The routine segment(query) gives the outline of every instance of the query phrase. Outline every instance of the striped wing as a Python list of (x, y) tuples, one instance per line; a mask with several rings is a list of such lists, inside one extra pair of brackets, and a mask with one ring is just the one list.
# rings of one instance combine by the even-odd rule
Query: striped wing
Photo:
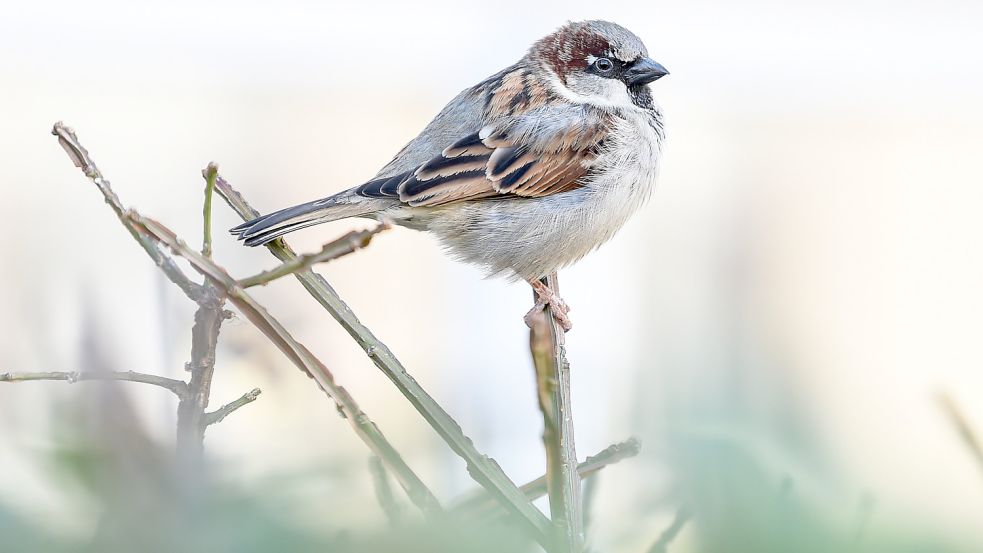
[(359, 187), (356, 192), (362, 196), (396, 198), (412, 206), (436, 206), (461, 201), (509, 195), (527, 197), (541, 197), (578, 188), (601, 149), (606, 128), (604, 119), (579, 108), (572, 110), (536, 110), (500, 125), (488, 126), (451, 144), (438, 156), (429, 160), (413, 170), (390, 177), (373, 180)]

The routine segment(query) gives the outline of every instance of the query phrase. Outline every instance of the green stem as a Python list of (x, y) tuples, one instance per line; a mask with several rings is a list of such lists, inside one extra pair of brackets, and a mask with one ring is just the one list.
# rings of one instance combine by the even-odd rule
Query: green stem
[(203, 209), (203, 243), (202, 254), (206, 257), (211, 257), (212, 253), (212, 202), (213, 192), (218, 171), (218, 166), (213, 162), (208, 164), (204, 172), (206, 181), (204, 202)]

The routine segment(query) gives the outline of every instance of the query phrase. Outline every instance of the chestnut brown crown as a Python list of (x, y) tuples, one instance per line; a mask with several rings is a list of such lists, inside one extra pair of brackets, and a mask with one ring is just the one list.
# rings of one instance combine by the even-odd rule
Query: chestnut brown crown
[(608, 21), (595, 20), (579, 22), (570, 22), (535, 43), (529, 53), (529, 57), (539, 62), (555, 74), (565, 85), (572, 76), (585, 73), (607, 78), (614, 78), (625, 81), (628, 86), (641, 86), (668, 74), (667, 70), (660, 64), (648, 58), (648, 51), (640, 38), (620, 25)]

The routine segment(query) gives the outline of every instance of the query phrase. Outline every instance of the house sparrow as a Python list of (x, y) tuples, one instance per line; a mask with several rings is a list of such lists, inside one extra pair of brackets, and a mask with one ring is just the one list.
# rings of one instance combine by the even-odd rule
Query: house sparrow
[(520, 61), (459, 94), (371, 180), (363, 184), (327, 197), (262, 216), (230, 230), (249, 246), (257, 246), (304, 227), (350, 217), (368, 217), (434, 233), (454, 258), (485, 268), (488, 274), (526, 280), (536, 290), (536, 306), (526, 315), (526, 322), (548, 303), (562, 327), (570, 329), (566, 305), (540, 279), (578, 260), (612, 237), (648, 198), (658, 175), (664, 135), (662, 114), (647, 85), (669, 73), (663, 66), (649, 58), (643, 42), (627, 29), (607, 21), (571, 22), (536, 42)]

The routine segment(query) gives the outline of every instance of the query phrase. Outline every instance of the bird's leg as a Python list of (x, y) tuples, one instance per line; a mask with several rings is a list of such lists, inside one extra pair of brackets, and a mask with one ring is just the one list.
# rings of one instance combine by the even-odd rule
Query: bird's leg
[(534, 290), (535, 298), (535, 303), (533, 308), (523, 317), (528, 327), (532, 328), (535, 317), (548, 306), (550, 307), (554, 318), (564, 331), (568, 331), (573, 327), (568, 315), (570, 309), (563, 299), (551, 289), (544, 282), (537, 279), (526, 280)]

